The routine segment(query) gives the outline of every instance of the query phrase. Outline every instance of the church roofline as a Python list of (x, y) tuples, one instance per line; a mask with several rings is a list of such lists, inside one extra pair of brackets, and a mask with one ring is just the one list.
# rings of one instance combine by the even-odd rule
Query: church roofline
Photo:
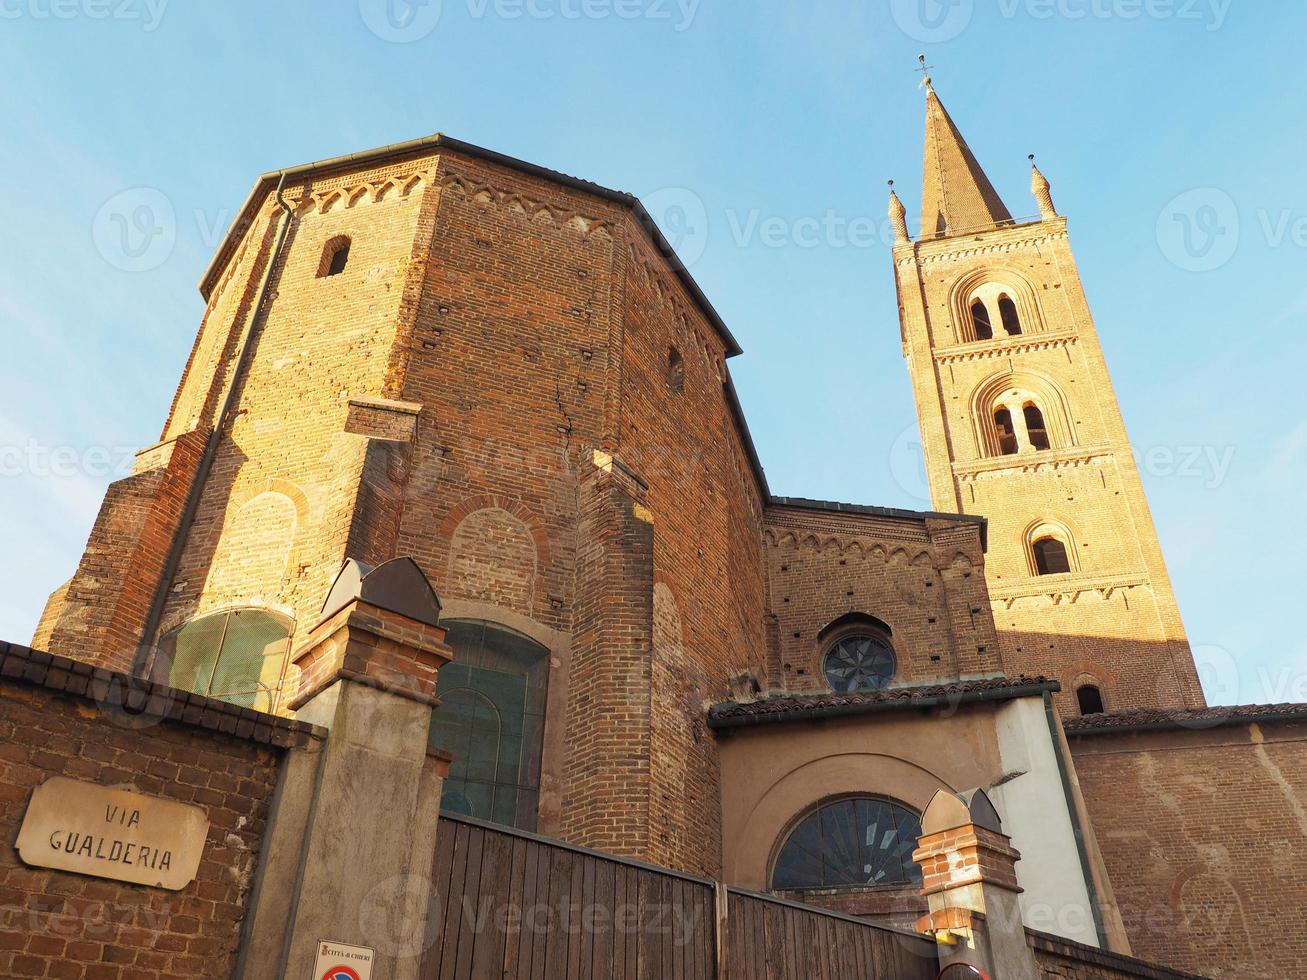
[(1073, 737), (1125, 734), (1154, 731), (1177, 731), (1181, 730), (1202, 731), (1220, 727), (1279, 722), (1307, 722), (1307, 704), (1287, 703), (1204, 708), (1200, 709), (1139, 709), (1113, 714), (1086, 715), (1065, 720), (1064, 727), (1067, 735)]
[(872, 505), (864, 505), (840, 502), (789, 497), (769, 496), (767, 502), (769, 506), (843, 513), (912, 521), (939, 520), (971, 524), (979, 527), (982, 549), (987, 549), (987, 518), (983, 516), (929, 511), (921, 511)]
[(376, 165), (384, 161), (446, 149), (471, 156), (602, 198), (629, 210), (668, 262), (686, 290), (725, 344), (727, 358), (742, 353), (742, 349), (727, 326), (636, 196), (513, 157), (439, 133), (430, 136), (262, 173), (241, 207), (200, 280), (199, 289), (206, 301), (240, 234), (248, 228), (260, 201), (273, 190), (281, 177), (301, 177), (319, 172)]
[(1025, 676), (1014, 678), (1001, 677), (855, 693), (792, 694), (766, 698), (748, 703), (726, 702), (715, 704), (709, 709), (707, 723), (711, 730), (720, 731), (774, 724), (783, 724), (943, 706), (955, 707), (961, 704), (1011, 700), (1059, 692), (1062, 686), (1055, 680)]

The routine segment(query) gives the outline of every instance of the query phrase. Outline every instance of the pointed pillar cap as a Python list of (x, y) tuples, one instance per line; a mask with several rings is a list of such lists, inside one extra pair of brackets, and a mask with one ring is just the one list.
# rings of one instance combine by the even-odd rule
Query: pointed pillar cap
[(888, 216), (894, 231), (894, 241), (896, 245), (909, 243), (910, 239), (906, 219), (906, 209), (894, 189), (894, 181), (889, 179), (888, 184), (890, 189), (889, 200)]

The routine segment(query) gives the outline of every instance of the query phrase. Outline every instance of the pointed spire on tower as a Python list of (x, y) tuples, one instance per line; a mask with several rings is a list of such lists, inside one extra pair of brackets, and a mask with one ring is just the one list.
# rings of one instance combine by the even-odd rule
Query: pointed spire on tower
[(1039, 169), (1035, 162), (1035, 157), (1032, 153), (1029, 157), (1031, 164), (1031, 190), (1039, 208), (1042, 220), (1047, 220), (1058, 217), (1051, 195), (1051, 188), (1047, 179)]
[(910, 243), (910, 238), (906, 221), (906, 209), (894, 190), (894, 180), (889, 180), (890, 195), (888, 215), (894, 231), (894, 245)]
[[(1011, 215), (938, 98), (930, 76), (926, 74), (923, 84), (926, 91), (926, 129), (922, 210), (922, 238), (945, 236), (986, 229), (1012, 221)], [(922, 70), (926, 69), (924, 56), (921, 56)]]

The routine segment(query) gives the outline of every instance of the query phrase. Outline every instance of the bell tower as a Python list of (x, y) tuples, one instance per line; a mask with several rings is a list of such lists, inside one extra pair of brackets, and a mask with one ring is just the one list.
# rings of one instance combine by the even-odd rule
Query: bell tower
[(903, 345), (917, 404), (928, 481), (936, 510), (983, 515), (989, 520), (987, 578), (1007, 673), (1042, 674), (1061, 681), (1063, 713), (1204, 705), (1202, 691), (1124, 425), (1068, 238), (1066, 218), (1056, 213), (1048, 182), (1031, 160), (1032, 187), (1039, 217), (1013, 218), (940, 101), (927, 75), (921, 237), (911, 241), (904, 205), (891, 188), (890, 215), (896, 238), (893, 254)]

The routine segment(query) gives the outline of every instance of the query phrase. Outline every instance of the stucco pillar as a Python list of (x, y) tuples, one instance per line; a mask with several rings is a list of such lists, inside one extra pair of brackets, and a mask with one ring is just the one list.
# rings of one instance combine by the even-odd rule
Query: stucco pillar
[[(240, 976), (309, 977), (321, 940), (374, 949), (373, 977), (401, 980), (417, 977), (420, 958), (431, 934), (428, 919), (435, 902), (430, 881), (442, 784), (448, 773), (448, 758), (428, 750), (428, 734), (439, 668), (452, 658), (438, 622), (440, 604), (415, 563), (404, 557), (372, 569), (351, 560), (341, 572), (324, 606), (322, 618), (293, 657), (301, 672), (298, 693), (290, 703), (298, 717), (330, 730), (316, 764), (287, 768), (279, 790), (265, 855), (265, 868)], [(299, 855), (289, 862), (283, 848)]]
[(922, 816), (922, 833), (912, 859), (922, 867), (929, 913), (917, 922), (918, 930), (936, 936), (941, 966), (964, 964), (978, 968), (991, 980), (1016, 980), (1040, 975), (1022, 923), (1015, 866), (1020, 857), (1002, 830), (998, 814), (984, 792), (978, 789), (959, 794), (939, 790)]

